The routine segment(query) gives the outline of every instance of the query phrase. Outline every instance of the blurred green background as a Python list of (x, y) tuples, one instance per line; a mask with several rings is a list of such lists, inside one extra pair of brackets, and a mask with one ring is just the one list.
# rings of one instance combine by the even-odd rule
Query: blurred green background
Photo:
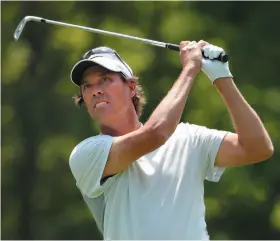
[[(218, 183), (205, 182), (205, 200), (207, 208), (208, 229), (212, 239), (280, 239), (280, 133), (280, 86), (279, 81), (280, 32), (279, 28), (280, 16), (280, 2), (40, 2), (1, 2), (1, 77), (2, 101), (1, 116), (2, 137), (1, 148), (2, 170), (1, 181), (2, 185), (1, 220), (2, 239), (102, 239), (89, 212), (76, 187), (68, 165), (68, 159), (71, 151), (76, 144), (99, 131), (86, 112), (74, 106), (71, 96), (79, 90), (70, 82), (69, 74), (73, 65), (87, 49), (102, 45), (113, 47), (128, 63), (140, 79), (149, 100), (140, 121), (145, 122), (156, 106), (171, 87), (181, 70), (178, 52), (171, 51), (130, 40), (91, 33), (74, 29), (32, 22), (27, 25), (19, 41), (15, 42), (13, 36), (15, 28), (24, 16), (31, 15), (112, 31), (178, 44), (182, 40), (198, 40), (203, 39), (225, 48), (230, 57), (230, 66), (236, 82), (242, 93), (263, 120), (274, 142), (275, 154), (271, 159), (265, 162), (249, 166), (228, 169)], [(228, 113), (219, 95), (202, 72), (197, 79), (188, 101), (182, 120), (218, 129), (233, 130)]]

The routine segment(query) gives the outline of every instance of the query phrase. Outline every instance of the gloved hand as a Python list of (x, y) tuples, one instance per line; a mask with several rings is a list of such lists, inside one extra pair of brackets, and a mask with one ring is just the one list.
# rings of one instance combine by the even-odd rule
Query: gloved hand
[(202, 47), (203, 53), (204, 51), (204, 56), (209, 58), (210, 59), (203, 58), (201, 68), (204, 73), (208, 76), (213, 84), (215, 80), (219, 78), (226, 77), (233, 77), (229, 69), (229, 67), (228, 62), (225, 63), (220, 61), (214, 60), (210, 60), (216, 58), (224, 51), (224, 50), (220, 47), (209, 44), (208, 44)]

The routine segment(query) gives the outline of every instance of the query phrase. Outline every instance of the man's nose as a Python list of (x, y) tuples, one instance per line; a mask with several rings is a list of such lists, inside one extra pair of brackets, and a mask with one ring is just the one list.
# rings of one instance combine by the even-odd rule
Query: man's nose
[(92, 94), (94, 97), (97, 96), (102, 95), (104, 93), (102, 89), (101, 90), (100, 85), (99, 87), (98, 85), (94, 87), (92, 93)]

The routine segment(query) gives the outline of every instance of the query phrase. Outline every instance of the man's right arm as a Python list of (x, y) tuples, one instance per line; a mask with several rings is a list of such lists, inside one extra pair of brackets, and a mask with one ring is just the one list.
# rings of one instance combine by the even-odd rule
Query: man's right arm
[(153, 151), (165, 143), (175, 130), (181, 118), (182, 113), (184, 109), (188, 95), (193, 84), (194, 79), (200, 70), (202, 57), (201, 50), (197, 44), (192, 42), (180, 42), (181, 51), (180, 52), (183, 69), (180, 75), (168, 93), (154, 111), (143, 127), (122, 136), (116, 137), (111, 147), (107, 162), (104, 169), (103, 177), (116, 174), (124, 170), (135, 161), (142, 156)]

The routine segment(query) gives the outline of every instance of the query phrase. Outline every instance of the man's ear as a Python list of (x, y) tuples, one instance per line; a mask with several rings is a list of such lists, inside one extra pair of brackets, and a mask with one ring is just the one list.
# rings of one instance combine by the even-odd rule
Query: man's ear
[(132, 99), (135, 95), (136, 91), (135, 92), (136, 88), (136, 83), (132, 81), (131, 81), (127, 82), (127, 83), (130, 90), (130, 96)]

